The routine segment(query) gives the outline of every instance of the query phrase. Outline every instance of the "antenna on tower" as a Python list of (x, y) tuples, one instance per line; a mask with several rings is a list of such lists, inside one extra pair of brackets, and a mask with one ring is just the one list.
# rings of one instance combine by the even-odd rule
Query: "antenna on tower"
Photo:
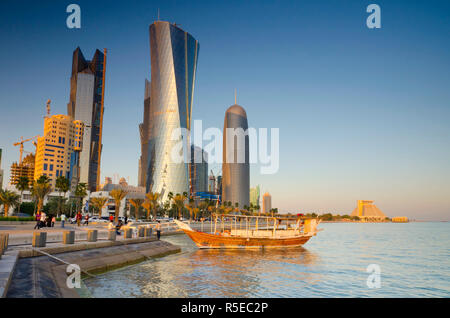
[(51, 106), (50, 108), (51, 101), (49, 98), (46, 105), (47, 116), (50, 117), (50, 112)]
[(158, 16), (157, 21), (161, 20), (160, 19), (160, 10), (158, 7)]

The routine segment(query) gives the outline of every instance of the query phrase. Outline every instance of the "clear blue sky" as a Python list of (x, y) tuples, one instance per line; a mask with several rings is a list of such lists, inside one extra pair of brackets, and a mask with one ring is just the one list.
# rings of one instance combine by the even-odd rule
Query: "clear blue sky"
[[(204, 126), (222, 127), (225, 109), (234, 103), (234, 89), (238, 88), (238, 101), (247, 111), (250, 127), (280, 127), (280, 171), (274, 175), (260, 175), (256, 166), (251, 169), (251, 186), (259, 184), (273, 195), (273, 204), (281, 211), (303, 211), (351, 213), (358, 199), (375, 200), (376, 205), (389, 216), (405, 215), (420, 219), (450, 219), (450, 1), (362, 1), (168, 1), (2, 1), (0, 7), (0, 147), (4, 149), (3, 168), (8, 179), (10, 164), (18, 159), (18, 148), (11, 145), (20, 138), (42, 134), (46, 99), (52, 99), (52, 114), (65, 113), (69, 95), (72, 52), (79, 45), (87, 59), (91, 58), (96, 48), (108, 48), (102, 165), (102, 179), (115, 173), (130, 178), (130, 183), (136, 184), (140, 149), (138, 128), (143, 112), (144, 79), (150, 77), (148, 26), (156, 19), (158, 7), (161, 19), (175, 22), (199, 40), (201, 47), (199, 55), (193, 114), (193, 119), (202, 119)], [(80, 31), (66, 28), (66, 8), (71, 2), (81, 5), (82, 21)], [(375, 2), (381, 6), (382, 29), (371, 30), (366, 27), (366, 6)]]

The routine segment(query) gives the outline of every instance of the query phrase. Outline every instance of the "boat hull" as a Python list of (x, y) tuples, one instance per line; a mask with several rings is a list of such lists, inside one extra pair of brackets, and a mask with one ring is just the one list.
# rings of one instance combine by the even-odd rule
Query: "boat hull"
[(210, 249), (228, 249), (251, 248), (277, 248), (296, 247), (301, 246), (307, 242), (312, 236), (304, 235), (295, 237), (277, 238), (251, 238), (232, 236), (216, 235), (202, 232), (183, 229), (183, 230), (199, 248)]

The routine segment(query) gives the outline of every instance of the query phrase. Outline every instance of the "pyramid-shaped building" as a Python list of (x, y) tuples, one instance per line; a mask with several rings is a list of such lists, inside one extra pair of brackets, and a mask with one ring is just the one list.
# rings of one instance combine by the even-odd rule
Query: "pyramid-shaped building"
[(369, 222), (381, 222), (386, 220), (386, 215), (372, 203), (375, 201), (367, 200), (357, 200), (357, 206), (353, 211), (351, 215), (352, 216), (358, 216), (362, 221)]

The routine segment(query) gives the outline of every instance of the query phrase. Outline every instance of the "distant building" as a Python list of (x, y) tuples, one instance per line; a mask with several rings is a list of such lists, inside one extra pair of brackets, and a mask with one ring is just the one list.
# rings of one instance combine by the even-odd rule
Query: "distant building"
[(121, 189), (128, 192), (125, 198), (121, 202), (119, 213), (121, 217), (125, 216), (130, 208), (130, 199), (137, 198), (144, 199), (146, 194), (145, 187), (135, 186), (128, 185), (125, 178), (120, 178), (119, 184), (113, 184), (111, 178), (107, 177), (105, 179), (105, 183), (100, 187), (100, 191), (92, 192), (89, 196), (89, 200), (95, 197), (108, 197), (108, 202), (102, 210), (101, 216), (108, 216), (111, 214), (115, 213), (115, 203), (114, 199), (110, 196), (110, 192), (115, 189)]
[(210, 175), (208, 179), (208, 192), (213, 193), (217, 192), (216, 191), (216, 179), (214, 175)]
[(35, 168), (35, 154), (29, 154), (23, 159), (22, 164), (16, 163), (18, 162), (13, 162), (10, 168), (10, 185), (17, 185), (20, 178), (23, 177), (27, 177), (29, 181), (29, 188), (33, 185), (34, 180)]
[(252, 188), (250, 188), (250, 204), (254, 206), (259, 206), (260, 204), (260, 188), (258, 184), (256, 187)]
[(190, 178), (191, 186), (191, 193), (202, 192), (208, 192), (208, 155), (202, 148), (192, 145), (191, 148)]
[(2, 159), (2, 150), (0, 147), (0, 189), (2, 189), (3, 185), (3, 171), (1, 167)]
[(65, 115), (55, 115), (44, 118), (44, 136), (39, 138), (37, 144), (35, 163), (35, 168), (34, 179), (36, 180), (42, 175), (46, 175), (51, 181), (51, 185), (54, 190), (57, 177), (63, 176), (69, 179), (75, 177), (73, 172), (76, 168), (73, 157), (82, 149), (83, 141), (83, 134), (84, 126), (83, 122), (76, 120), (74, 121), (72, 117)]
[(262, 212), (265, 213), (270, 213), (272, 208), (272, 199), (270, 194), (266, 192), (263, 196), (262, 199), (262, 204), (263, 202), (262, 208)]
[(147, 178), (148, 158), (148, 149), (151, 132), (153, 121), (150, 120), (150, 100), (151, 84), (146, 78), (145, 83), (144, 106), (143, 122), (139, 126), (140, 137), (141, 143), (141, 155), (139, 161), (138, 182), (138, 186), (145, 187)]
[(217, 176), (216, 179), (216, 188), (215, 192), (217, 195), (221, 195), (222, 191), (222, 176)]
[(351, 216), (358, 216), (362, 221), (369, 222), (376, 222), (385, 221), (386, 217), (387, 216), (372, 203), (375, 201), (367, 200), (357, 200), (357, 207), (355, 208), (351, 214)]
[(71, 79), (70, 100), (68, 104), (68, 115), (75, 120), (79, 120), (83, 122), (85, 126), (83, 134), (83, 146), (79, 160), (79, 182), (86, 183), (89, 191), (96, 191), (100, 182), (100, 168), (102, 145), (103, 113), (104, 111), (104, 97), (106, 62), (106, 48), (103, 53), (97, 49), (91, 61), (85, 59), (79, 47), (73, 52), (72, 72)]
[(392, 222), (397, 223), (405, 223), (409, 222), (408, 218), (406, 217), (393, 217), (391, 220)]
[(243, 107), (236, 104), (229, 107), (225, 114), (223, 136), (223, 152), (222, 175), (222, 200), (225, 202), (231, 202), (233, 206), (238, 203), (239, 207), (249, 206), (250, 177), (249, 156), (249, 136), (245, 133), (248, 129), (247, 115)]

